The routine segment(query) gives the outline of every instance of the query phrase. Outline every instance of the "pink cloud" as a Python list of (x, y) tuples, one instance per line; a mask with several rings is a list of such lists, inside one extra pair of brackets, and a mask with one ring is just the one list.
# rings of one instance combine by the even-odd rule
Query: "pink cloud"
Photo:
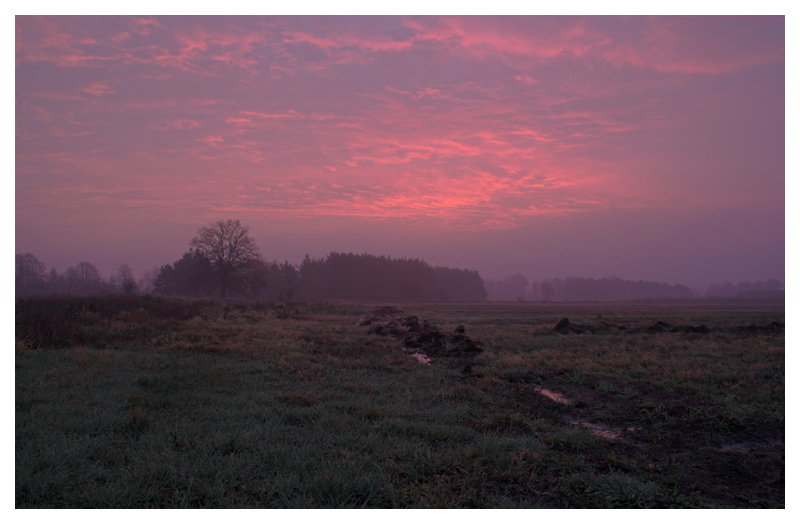
[(52, 122), (55, 116), (53, 112), (40, 106), (28, 103), (24, 103), (20, 109), (30, 112), (32, 117), (37, 120), (45, 122)]
[[(677, 19), (505, 18), (420, 18), (354, 21), (352, 26), (325, 19), (112, 19), (107, 27), (78, 20), (21, 18), (16, 27), (17, 61), (75, 83), (61, 87), (39, 83), (33, 74), (19, 90), (18, 135), (28, 144), (17, 154), (19, 172), (46, 168), (76, 176), (87, 171), (107, 185), (103, 172), (134, 181), (94, 195), (88, 205), (127, 200), (135, 209), (155, 209), (164, 203), (143, 193), (131, 196), (137, 172), (171, 177), (166, 190), (196, 195), (194, 203), (180, 199), (165, 214), (194, 213), (213, 202), (221, 210), (230, 202), (253, 217), (431, 217), (436, 224), (469, 229), (512, 227), (525, 217), (582, 213), (588, 210), (660, 206), (666, 202), (735, 199), (743, 196), (680, 196), (692, 187), (689, 175), (656, 176), (680, 123), (697, 117), (685, 108), (692, 100), (713, 120), (715, 108), (704, 108), (707, 95), (693, 95), (694, 75), (718, 75), (783, 60), (782, 50), (722, 30), (714, 24)], [(235, 188), (211, 181), (221, 177), (236, 177)], [(37, 160), (37, 146), (51, 153)], [(61, 139), (57, 145), (43, 141), (47, 136)], [(66, 66), (83, 69), (64, 75)], [(677, 173), (685, 162), (673, 161)]]
[(238, 113), (245, 115), (256, 118), (272, 120), (273, 119), (292, 119), (301, 118), (301, 116), (297, 114), (297, 112), (293, 110), (288, 110), (284, 112), (271, 114), (253, 111), (242, 110)]
[[(760, 45), (754, 46), (751, 38), (726, 36), (728, 40), (706, 37), (703, 29), (694, 29), (704, 24), (712, 26), (712, 31), (723, 31), (737, 23), (732, 17), (702, 18), (650, 17), (644, 25), (640, 16), (629, 21), (634, 30), (607, 30), (587, 25), (589, 19), (578, 17), (560, 17), (554, 25), (535, 24), (534, 28), (508, 26), (504, 20), (493, 17), (449, 17), (433, 20), (406, 20), (406, 25), (416, 31), (415, 40), (437, 42), (455, 51), (461, 50), (479, 58), (494, 56), (510, 61), (538, 58), (551, 59), (562, 57), (597, 57), (619, 66), (631, 66), (670, 73), (697, 74), (720, 74), (760, 64), (783, 62), (784, 55), (782, 46)], [(768, 17), (755, 18), (754, 22), (772, 23)], [(518, 79), (530, 83), (531, 77), (521, 74)], [(619, 23), (626, 26), (629, 22), (624, 20)]]
[(195, 129), (202, 126), (203, 122), (194, 119), (184, 118), (178, 118), (180, 119), (168, 120), (164, 120), (152, 126), (153, 129), (160, 130), (188, 130)]
[(115, 90), (111, 86), (111, 81), (101, 81), (99, 82), (93, 82), (90, 86), (82, 88), (81, 91), (97, 96), (102, 96), (115, 93)]
[(152, 18), (140, 18), (135, 20), (132, 31), (135, 32), (141, 36), (148, 36), (151, 32), (153, 27), (161, 29), (165, 29), (165, 26), (159, 23)]
[[(603, 57), (612, 63), (620, 65), (626, 64), (667, 73), (696, 74), (722, 74), (762, 64), (782, 63), (784, 59), (783, 47), (778, 45), (754, 45), (752, 40), (741, 35), (726, 34), (723, 38), (714, 38), (714, 33), (736, 24), (737, 20), (732, 17), (721, 19), (685, 18), (669, 17), (650, 19), (653, 23), (634, 42), (621, 38), (602, 50)], [(770, 22), (765, 16), (763, 23)], [(700, 25), (707, 26), (698, 31)]]
[(210, 146), (215, 147), (226, 142), (224, 138), (218, 135), (211, 135), (213, 136), (208, 136), (196, 139), (197, 141), (202, 142)]
[[(414, 45), (412, 40), (395, 41), (379, 35), (371, 37), (354, 34), (333, 34), (329, 36), (322, 36), (296, 31), (288, 31), (283, 33), (284, 42), (294, 44), (300, 43), (313, 45), (333, 54), (338, 52), (343, 57), (358, 55), (348, 55), (343, 48), (356, 48), (362, 52), (371, 52), (404, 51), (409, 49)], [(349, 60), (340, 60), (344, 62)]]

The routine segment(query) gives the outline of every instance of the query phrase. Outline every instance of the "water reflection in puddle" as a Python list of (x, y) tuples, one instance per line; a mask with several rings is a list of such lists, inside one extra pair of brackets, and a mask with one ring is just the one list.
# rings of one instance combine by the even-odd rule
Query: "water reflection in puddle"
[[(615, 429), (603, 426), (598, 424), (581, 421), (570, 421), (570, 424), (579, 426), (586, 429), (595, 436), (611, 440), (619, 439), (624, 432), (633, 432), (642, 428), (631, 426), (624, 429)], [(540, 387), (536, 387), (535, 391), (560, 404), (570, 405), (571, 401), (560, 394)]]
[(537, 392), (558, 403), (569, 405), (571, 402), (560, 394), (540, 387), (535, 388), (536, 393)]
[(430, 364), (431, 360), (430, 358), (423, 354), (419, 353), (414, 353), (410, 355), (410, 356), (414, 358), (421, 363), (426, 364)]
[(623, 434), (623, 432), (632, 432), (642, 429), (638, 427), (632, 426), (623, 429), (617, 429), (611, 428), (598, 424), (580, 421), (571, 421), (570, 423), (584, 428), (594, 435), (603, 438), (610, 440), (614, 440), (620, 438)]
[(404, 348), (404, 351), (419, 362), (423, 364), (430, 364), (431, 360), (427, 355), (420, 353), (416, 350), (412, 348)]

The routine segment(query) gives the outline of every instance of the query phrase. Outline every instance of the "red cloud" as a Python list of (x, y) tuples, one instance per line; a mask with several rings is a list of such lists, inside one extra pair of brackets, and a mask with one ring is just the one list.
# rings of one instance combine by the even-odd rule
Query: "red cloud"
[[(709, 98), (708, 88), (697, 90), (695, 74), (722, 74), (752, 65), (783, 61), (783, 51), (762, 39), (718, 28), (731, 20), (688, 22), (675, 19), (512, 18), (443, 18), (358, 20), (341, 26), (329, 19), (109, 19), (107, 25), (78, 19), (18, 17), (16, 39), (17, 61), (32, 67), (18, 68), (17, 173), (59, 173), (51, 178), (91, 180), (104, 190), (110, 177), (124, 181), (102, 197), (115, 208), (154, 209), (164, 204), (148, 191), (133, 194), (134, 184), (164, 184), (164, 191), (182, 195), (161, 211), (173, 216), (232, 205), (255, 216), (286, 217), (356, 216), (432, 218), (456, 228), (508, 228), (526, 216), (583, 212), (589, 209), (654, 205), (692, 193), (690, 160), (662, 162), (690, 140), (726, 159), (750, 145), (744, 140), (716, 148), (706, 131), (717, 118), (736, 129), (737, 99)], [(686, 153), (680, 152), (705, 170), (720, 165), (717, 157)], [(32, 185), (21, 180), (17, 191), (24, 194)], [(755, 119), (752, 129), (772, 129)]]
[(114, 89), (110, 85), (110, 81), (105, 81), (103, 82), (94, 82), (89, 86), (81, 89), (81, 91), (97, 96), (101, 96), (115, 93)]
[(194, 119), (184, 118), (172, 120), (165, 120), (157, 124), (153, 125), (153, 129), (162, 130), (188, 130), (195, 129), (202, 126), (202, 122)]

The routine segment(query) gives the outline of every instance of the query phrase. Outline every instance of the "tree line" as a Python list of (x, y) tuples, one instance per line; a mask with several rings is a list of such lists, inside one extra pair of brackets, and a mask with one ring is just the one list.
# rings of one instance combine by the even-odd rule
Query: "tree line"
[(326, 257), (317, 259), (306, 256), (299, 268), (299, 274), (303, 296), (307, 298), (334, 298), (356, 300), (395, 301), (484, 301), (487, 297), (483, 282), (477, 271), (432, 266), (420, 259), (395, 258), (365, 254), (341, 253), (333, 252)]
[(200, 228), (189, 244), (189, 250), (177, 261), (147, 270), (141, 279), (135, 279), (129, 266), (125, 263), (108, 279), (103, 279), (94, 264), (84, 261), (60, 274), (54, 269), (47, 271), (45, 265), (30, 253), (16, 255), (16, 296), (52, 294), (88, 295), (119, 292), (129, 294), (150, 293), (192, 297), (247, 298), (271, 300), (322, 299), (393, 301), (619, 301), (706, 298), (783, 299), (783, 281), (773, 279), (768, 281), (713, 284), (704, 289), (694, 289), (678, 284), (624, 280), (614, 276), (600, 279), (571, 277), (532, 282), (519, 273), (500, 279), (482, 279), (477, 271), (431, 266), (423, 260), (359, 254), (331, 252), (327, 257), (313, 258), (307, 255), (298, 268), (289, 263), (266, 262), (249, 230), (237, 220), (220, 220)]
[(680, 284), (670, 284), (648, 281), (634, 281), (621, 279), (615, 276), (597, 279), (578, 277), (554, 278), (531, 282), (522, 274), (515, 274), (499, 279), (484, 279), (489, 301), (626, 301), (666, 299), (675, 300), (708, 298), (745, 299), (767, 300), (784, 298), (783, 281), (776, 279), (754, 282), (741, 282), (735, 285), (730, 282), (712, 284), (706, 287), (690, 288)]
[(131, 268), (126, 264), (122, 264), (117, 271), (107, 279), (103, 278), (95, 265), (87, 261), (83, 261), (61, 273), (54, 268), (47, 271), (46, 267), (33, 253), (15, 254), (15, 296), (22, 297), (40, 295), (92, 295), (118, 293), (135, 294), (152, 292), (157, 269), (147, 270), (141, 279), (135, 279)]
[(421, 260), (360, 254), (331, 252), (326, 258), (311, 258), (308, 254), (298, 268), (289, 263), (266, 262), (250, 233), (238, 220), (221, 220), (200, 228), (189, 244), (189, 250), (178, 260), (148, 271), (143, 279), (136, 281), (126, 263), (108, 281), (102, 278), (94, 265), (84, 261), (60, 275), (53, 268), (48, 274), (45, 267), (33, 254), (16, 255), (16, 296), (50, 294), (98, 294), (118, 292), (130, 294), (148, 293), (193, 297), (246, 298), (272, 300), (323, 299), (402, 301), (480, 301), (486, 299), (486, 291), (477, 271), (432, 266)]

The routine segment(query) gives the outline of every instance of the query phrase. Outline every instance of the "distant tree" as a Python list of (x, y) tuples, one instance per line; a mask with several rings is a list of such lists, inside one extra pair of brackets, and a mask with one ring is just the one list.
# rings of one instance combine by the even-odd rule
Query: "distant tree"
[(25, 253), (24, 255), (16, 254), (15, 259), (15, 276), (16, 294), (21, 295), (32, 294), (36, 292), (43, 282), (46, 269), (45, 263), (40, 262), (32, 253)]
[(540, 289), (541, 297), (543, 301), (553, 301), (555, 298), (555, 288), (551, 282), (545, 281), (540, 285)]
[(69, 285), (80, 289), (86, 292), (90, 292), (100, 284), (102, 279), (98, 270), (94, 265), (86, 261), (82, 261), (75, 266), (67, 269), (65, 276)]
[(213, 289), (213, 277), (209, 260), (197, 251), (191, 249), (178, 260), (171, 264), (162, 265), (159, 270), (153, 283), (153, 291), (158, 294), (203, 297), (210, 296)]
[(737, 295), (738, 291), (733, 283), (729, 281), (722, 282), (722, 284), (714, 283), (709, 286), (706, 292), (706, 296), (710, 298), (733, 298)]
[(444, 267), (434, 267), (419, 259), (394, 259), (384, 256), (332, 252), (323, 259), (312, 259), (307, 254), (299, 268), (300, 293), (304, 298), (321, 299), (368, 300), (385, 301), (389, 300), (430, 302), (437, 301), (481, 301), (487, 299), (487, 292), (478, 272)]
[(44, 279), (46, 287), (51, 293), (56, 294), (60, 294), (64, 292), (65, 284), (65, 280), (63, 275), (59, 275), (57, 270), (55, 268), (51, 268), (51, 269), (47, 274)]
[(214, 280), (219, 289), (219, 297), (224, 299), (229, 289), (239, 291), (244, 291), (261, 286), (264, 265), (255, 241), (249, 234), (249, 227), (240, 225), (239, 220), (219, 220), (199, 229), (197, 234), (190, 242), (190, 246), (209, 260)]
[(279, 266), (282, 284), (285, 286), (285, 296), (287, 301), (291, 301), (298, 290), (300, 283), (300, 277), (297, 268), (287, 261), (286, 261)]
[(524, 301), (529, 287), (529, 282), (527, 278), (518, 273), (504, 278), (502, 279), (502, 292), (505, 300), (509, 300)]
[(134, 277), (131, 268), (126, 264), (122, 264), (117, 271), (117, 277), (116, 281), (121, 290), (126, 294), (131, 295), (136, 295), (139, 291), (139, 286)]
[(535, 281), (530, 283), (528, 295), (528, 300), (533, 301), (541, 301), (541, 284)]
[(139, 281), (139, 286), (141, 291), (146, 294), (151, 294), (154, 290), (154, 283), (159, 273), (159, 268), (156, 264), (150, 269), (145, 271), (142, 278)]
[(159, 269), (159, 271), (154, 281), (154, 292), (158, 294), (169, 295), (174, 295), (178, 294), (175, 289), (175, 271), (172, 264), (164, 264)]
[(770, 279), (765, 283), (764, 288), (766, 289), (775, 290), (779, 290), (784, 288), (784, 284), (782, 280), (778, 279)]

